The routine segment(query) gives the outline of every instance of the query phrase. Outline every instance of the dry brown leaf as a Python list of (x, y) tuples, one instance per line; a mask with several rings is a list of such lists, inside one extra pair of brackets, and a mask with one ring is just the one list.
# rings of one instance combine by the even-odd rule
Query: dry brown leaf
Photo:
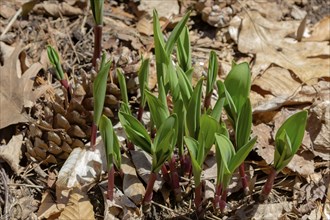
[[(148, 183), (151, 167), (151, 156), (150, 156), (143, 151), (138, 149), (139, 150), (131, 151), (132, 159), (133, 162), (136, 168), (136, 170), (138, 174), (143, 180), (146, 183)], [(164, 182), (160, 175), (157, 175), (157, 178), (153, 187), (153, 191), (157, 191), (161, 189)]]
[(145, 193), (145, 189), (143, 185), (139, 179), (136, 172), (135, 168), (133, 164), (127, 156), (128, 155), (124, 154), (123, 153), (122, 158), (121, 168), (123, 172), (123, 186), (124, 194), (128, 197), (137, 205), (141, 204), (143, 197)]
[(294, 36), (290, 38), (288, 36), (295, 35), (299, 22), (291, 21), (273, 22), (268, 20), (261, 16), (258, 12), (251, 11), (244, 14), (243, 17), (241, 29), (238, 39), (238, 48), (240, 52), (256, 54), (256, 58), (255, 63), (252, 67), (253, 79), (258, 75), (263, 73), (273, 64), (289, 70), (294, 74), (297, 79), (304, 83), (311, 84), (315, 83), (319, 77), (329, 77), (330, 64), (327, 60), (330, 54), (330, 47), (328, 42), (298, 42), (294, 40)]
[(38, 11), (37, 12), (42, 14), (45, 12), (46, 12), (52, 16), (56, 17), (60, 17), (61, 15), (66, 16), (75, 16), (83, 14), (83, 10), (77, 7), (74, 7), (65, 2), (64, 2), (57, 4), (46, 2), (48, 3), (41, 3), (34, 6), (34, 11)]
[(136, 25), (137, 25), (136, 27), (139, 32), (148, 36), (154, 35), (153, 34), (153, 27), (152, 20), (148, 20), (145, 16), (141, 18)]
[(70, 194), (69, 200), (66, 206), (59, 217), (59, 220), (76, 219), (95, 219), (94, 214), (93, 207), (87, 195), (78, 188), (74, 188), (72, 192)]
[(0, 145), (0, 160), (4, 160), (10, 166), (13, 171), (17, 174), (21, 171), (19, 171), (20, 165), (19, 167), (20, 159), (22, 154), (21, 149), (23, 142), (23, 136), (24, 135), (21, 134), (13, 136), (7, 145)]
[(45, 219), (43, 218), (50, 219), (54, 219), (58, 217), (65, 206), (64, 204), (56, 204), (56, 203), (53, 199), (53, 197), (50, 192), (50, 191), (47, 190), (47, 191), (43, 193), (41, 202), (37, 215), (39, 219)]
[(305, 40), (307, 41), (329, 41), (330, 39), (330, 16), (326, 16), (313, 27), (313, 32), (310, 37)]
[[(5, 59), (3, 66), (0, 66), (0, 71), (1, 75), (0, 86), (0, 129), (12, 124), (28, 121), (28, 116), (24, 113), (23, 108), (29, 106), (42, 94), (42, 90), (40, 89), (33, 91), (33, 85), (34, 81), (33, 79), (43, 66), (39, 63), (34, 63), (25, 73), (21, 75), (17, 66), (18, 57), (22, 50), (22, 46), (19, 44), (11, 54), (9, 58)], [(1, 44), (1, 50), (3, 45)]]
[(245, 208), (241, 209), (235, 213), (237, 218), (240, 219), (249, 219), (262, 220), (267, 219), (271, 220), (276, 219), (282, 219), (281, 217), (284, 213), (289, 212), (291, 211), (292, 207), (292, 202), (280, 202), (282, 203), (268, 204), (256, 204), (251, 207), (252, 206), (248, 206)]

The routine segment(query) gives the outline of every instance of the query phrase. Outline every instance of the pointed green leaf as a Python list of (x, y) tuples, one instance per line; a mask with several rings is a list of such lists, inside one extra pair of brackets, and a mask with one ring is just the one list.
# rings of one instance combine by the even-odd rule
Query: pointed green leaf
[(224, 135), (220, 134), (216, 134), (215, 136), (216, 140), (216, 154), (218, 154), (217, 158), (220, 158), (221, 156), (221, 161), (223, 164), (225, 173), (231, 173), (231, 171), (229, 168), (231, 160), (235, 153), (235, 151), (233, 146), (230, 140)]
[(186, 119), (187, 127), (190, 136), (193, 137), (197, 138), (199, 131), (200, 120), (201, 112), (201, 95), (203, 79), (200, 79), (196, 86), (194, 90), (187, 109), (187, 115)]
[[(225, 96), (226, 99), (225, 100), (224, 107), (226, 111), (227, 114), (233, 123), (235, 123), (237, 119), (237, 113), (238, 115), (237, 109), (233, 100), (231, 96), (227, 90), (223, 82), (219, 80), (217, 81), (218, 93), (219, 97), (224, 96)], [(234, 125), (235, 127), (235, 124)]]
[(212, 93), (214, 84), (215, 84), (216, 79), (218, 72), (218, 62), (216, 53), (213, 51), (210, 52), (209, 61), (207, 77), (206, 92), (206, 94)]
[(257, 139), (257, 137), (255, 137), (249, 141), (243, 146), (238, 150), (232, 159), (228, 167), (230, 172), (233, 173), (237, 168), (246, 158), (251, 151), (253, 147), (254, 146)]
[(215, 119), (208, 115), (204, 114), (201, 116), (200, 123), (200, 131), (198, 137), (198, 142), (200, 143), (204, 142), (205, 146), (204, 147), (204, 154), (207, 155), (208, 153), (215, 141), (215, 133), (219, 132), (220, 128), (220, 125)]
[(134, 117), (129, 114), (123, 112), (119, 112), (119, 118), (122, 125), (129, 140), (146, 152), (151, 155), (152, 153), (151, 145), (152, 143), (149, 135), (147, 131), (141, 123)]
[(99, 125), (100, 132), (103, 140), (106, 152), (107, 161), (108, 165), (108, 169), (110, 169), (112, 165), (113, 162), (119, 170), (120, 169), (121, 163), (121, 159), (120, 146), (118, 138), (114, 131), (111, 121), (104, 115), (102, 115)]
[(94, 20), (97, 25), (102, 25), (103, 21), (103, 10), (104, 0), (90, 0), (92, 12), (93, 14)]
[(193, 92), (193, 89), (191, 84), (187, 76), (180, 67), (177, 67), (177, 71), (178, 81), (180, 89), (180, 92), (186, 108), (188, 108), (188, 106), (191, 96)]
[(247, 143), (250, 137), (252, 122), (252, 109), (251, 104), (249, 99), (248, 97), (245, 103), (242, 107), (240, 112), (239, 112), (236, 124), (235, 136), (236, 138), (236, 145), (237, 149), (239, 149)]
[(146, 99), (148, 103), (149, 108), (151, 113), (152, 119), (158, 130), (160, 127), (168, 116), (169, 116), (169, 112), (167, 106), (164, 106), (162, 102), (150, 92), (147, 90), (145, 90)]
[(248, 63), (244, 62), (245, 63), (238, 64), (234, 64), (231, 70), (224, 81), (225, 87), (230, 95), (234, 103), (238, 113), (239, 113), (246, 100), (249, 97), (251, 84), (251, 75)]
[(117, 74), (119, 86), (120, 88), (122, 101), (128, 106), (129, 106), (128, 96), (127, 91), (126, 80), (124, 75), (120, 69), (117, 69)]
[(64, 74), (59, 58), (58, 54), (54, 48), (52, 46), (48, 45), (47, 48), (48, 60), (49, 58), (50, 63), (54, 66), (56, 70), (55, 71), (56, 76), (58, 80), (63, 80), (64, 78)]
[(184, 154), (183, 143), (183, 138), (185, 130), (185, 123), (186, 111), (183, 104), (182, 98), (175, 100), (174, 105), (173, 112), (177, 115), (178, 121), (178, 131), (177, 146), (179, 150), (179, 154), (180, 156)]
[(99, 123), (99, 121), (103, 111), (104, 103), (106, 92), (107, 80), (109, 73), (110, 67), (112, 63), (110, 59), (99, 72), (96, 77), (93, 84), (94, 107), (94, 122), (97, 126)]
[(145, 92), (144, 94), (145, 89), (148, 89), (148, 82), (149, 76), (148, 78), (149, 73), (149, 69), (150, 59), (144, 59), (146, 60), (142, 60), (141, 66), (138, 73), (139, 84), (141, 96), (141, 104), (144, 108), (146, 100), (145, 99)]
[(290, 140), (290, 141), (292, 148), (292, 154), (295, 154), (298, 150), (302, 142), (304, 135), (306, 125), (307, 121), (307, 111), (305, 110), (294, 114), (287, 119), (278, 130), (275, 137), (275, 141), (276, 143), (276, 139), (284, 133), (284, 131), (286, 132)]
[(176, 142), (177, 138), (178, 122), (176, 114), (172, 114), (174, 115), (169, 116), (162, 124), (158, 130), (154, 140), (154, 144), (157, 149), (158, 145), (167, 134), (172, 130), (176, 131), (175, 132), (175, 135), (173, 135), (173, 143), (170, 144), (174, 145)]
[(190, 156), (192, 164), (192, 168), (194, 176), (195, 185), (199, 185), (201, 181), (201, 179), (200, 181), (202, 169), (201, 167), (198, 163), (197, 160), (197, 156), (198, 152), (199, 144), (196, 140), (190, 137), (184, 137), (185, 142), (187, 146)]
[(187, 12), (177, 25), (175, 27), (171, 33), (169, 37), (167, 42), (166, 43), (165, 49), (167, 53), (167, 54), (171, 54), (175, 45), (175, 44), (180, 36), (189, 18), (190, 14), (190, 12)]
[(177, 48), (178, 61), (179, 65), (182, 69), (185, 72), (191, 69), (191, 48), (189, 36), (189, 30), (187, 26), (185, 26), (180, 36), (178, 41)]
[(210, 114), (210, 116), (214, 118), (216, 121), (220, 121), (221, 117), (222, 110), (225, 102), (225, 97), (219, 97), (217, 100), (215, 105), (213, 109)]

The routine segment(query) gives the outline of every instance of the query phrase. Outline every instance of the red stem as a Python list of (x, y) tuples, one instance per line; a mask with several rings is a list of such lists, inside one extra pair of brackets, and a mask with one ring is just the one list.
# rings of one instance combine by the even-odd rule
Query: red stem
[(68, 101), (72, 100), (71, 99), (70, 86), (70, 85), (66, 79), (61, 79), (63, 80), (60, 80), (61, 85), (66, 89), (68, 96)]
[(227, 189), (223, 190), (222, 193), (221, 198), (219, 204), (221, 213), (222, 212), (223, 212), (226, 206), (227, 193)]
[(191, 173), (191, 167), (192, 169), (190, 157), (188, 155), (184, 154), (183, 154), (181, 158), (181, 162), (182, 166), (183, 174), (185, 177), (190, 177)]
[(245, 195), (248, 195), (249, 193), (249, 188), (247, 176), (245, 172), (245, 168), (244, 161), (239, 167), (239, 172), (241, 177), (242, 185), (244, 192)]
[(202, 188), (203, 184), (201, 183), (196, 187), (195, 188), (195, 195), (194, 202), (197, 214), (198, 214), (199, 217), (199, 215), (202, 211)]
[(142, 105), (140, 105), (138, 110), (138, 114), (137, 117), (139, 121), (142, 121), (142, 117), (143, 115), (144, 109)]
[(110, 201), (113, 201), (114, 185), (114, 166), (111, 166), (110, 170), (108, 172), (108, 187), (107, 196)]
[(204, 102), (204, 106), (205, 112), (210, 106), (211, 102), (212, 92), (208, 93), (205, 97)]
[(164, 163), (161, 168), (161, 173), (162, 171), (163, 177), (165, 182), (169, 182), (170, 181), (170, 177), (168, 171), (168, 170), (165, 163)]
[(94, 51), (92, 61), (92, 65), (95, 69), (97, 62), (97, 58), (98, 60), (101, 56), (102, 46), (102, 30), (103, 26), (101, 25), (95, 25), (94, 28)]
[(274, 181), (277, 175), (277, 172), (276, 171), (272, 166), (271, 171), (268, 175), (268, 177), (266, 182), (262, 190), (260, 197), (260, 201), (262, 201), (262, 202), (266, 200), (267, 200), (268, 197), (273, 187)]
[(149, 178), (145, 194), (143, 201), (143, 206), (149, 206), (151, 202), (153, 195), (153, 187), (156, 180), (157, 175), (156, 174), (155, 172), (151, 172)]
[(94, 122), (92, 123), (91, 132), (91, 149), (94, 150), (95, 150), (96, 146), (95, 144), (96, 144), (97, 128), (96, 124)]
[(214, 200), (213, 206), (214, 204), (214, 210), (218, 210), (220, 207), (220, 201), (222, 190), (222, 186), (221, 184), (217, 184), (216, 186), (216, 190)]
[(176, 167), (175, 163), (176, 165), (175, 155), (173, 154), (169, 163), (171, 174), (172, 182), (172, 186), (175, 196), (177, 202), (181, 201), (182, 199), (181, 189), (179, 183), (179, 176)]
[(128, 141), (126, 143), (127, 150), (130, 150), (128, 151), (134, 150), (134, 144), (132, 142)]

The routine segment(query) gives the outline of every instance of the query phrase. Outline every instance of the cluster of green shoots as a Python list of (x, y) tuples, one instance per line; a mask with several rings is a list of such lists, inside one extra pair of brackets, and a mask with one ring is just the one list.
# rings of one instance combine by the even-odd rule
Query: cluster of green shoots
[[(143, 207), (149, 207), (153, 194), (153, 188), (157, 175), (161, 172), (163, 177), (171, 186), (177, 202), (182, 201), (182, 193), (180, 185), (180, 176), (193, 177), (194, 181), (194, 203), (197, 214), (201, 215), (203, 208), (203, 181), (201, 176), (204, 162), (212, 146), (215, 146), (216, 152), (217, 169), (216, 190), (213, 203), (216, 211), (223, 211), (226, 205), (227, 189), (233, 175), (238, 167), (241, 178), (243, 189), (245, 194), (249, 193), (249, 182), (244, 170), (244, 161), (256, 143), (257, 137), (251, 137), (252, 117), (252, 109), (249, 96), (251, 85), (251, 74), (247, 63), (233, 64), (231, 70), (224, 81), (216, 80), (218, 73), (218, 63), (216, 53), (211, 51), (206, 79), (202, 78), (193, 87), (192, 76), (191, 48), (189, 37), (189, 31), (186, 25), (189, 17), (189, 12), (183, 18), (175, 27), (165, 43), (160, 26), (157, 11), (153, 13), (153, 25), (158, 92), (157, 96), (148, 89), (149, 59), (142, 60), (138, 75), (141, 98), (138, 112), (133, 112), (128, 99), (125, 77), (121, 70), (116, 71), (121, 92), (122, 100), (119, 112), (119, 119), (127, 137), (127, 145), (130, 150), (135, 150), (134, 145), (152, 157), (152, 164), (149, 179), (143, 201)], [(111, 61), (106, 62), (103, 54), (98, 74), (93, 84), (94, 98), (94, 125), (99, 128), (106, 150), (108, 169), (108, 199), (113, 200), (114, 176), (114, 165), (120, 171), (121, 152), (119, 142), (110, 120), (102, 114), (106, 89), (106, 84), (110, 69)], [(288, 118), (278, 130), (275, 137), (275, 148), (274, 161), (268, 178), (261, 193), (261, 199), (266, 200), (271, 191), (275, 177), (289, 163), (301, 144), (304, 134), (307, 118), (307, 111), (301, 111)], [(143, 112), (147, 106), (151, 116), (150, 124), (146, 125), (141, 120)], [(54, 52), (49, 52), (51, 60), (60, 76), (59, 60)], [(213, 108), (210, 103), (215, 88), (217, 88), (217, 98)], [(223, 109), (230, 123), (223, 123)], [(169, 107), (168, 100), (172, 101), (173, 107)], [(177, 60), (173, 60), (172, 54), (176, 54)], [(202, 87), (206, 84), (205, 95)], [(95, 3), (93, 11), (98, 7)]]

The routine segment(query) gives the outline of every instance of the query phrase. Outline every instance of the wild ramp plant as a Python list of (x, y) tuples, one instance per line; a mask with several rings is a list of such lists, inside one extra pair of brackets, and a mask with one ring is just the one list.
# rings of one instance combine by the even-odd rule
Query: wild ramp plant
[(70, 96), (70, 85), (66, 78), (64, 73), (60, 62), (58, 53), (57, 52), (52, 46), (48, 45), (47, 48), (47, 52), (48, 58), (55, 69), (55, 74), (57, 78), (60, 82), (63, 87), (67, 90), (68, 96), (69, 98)]
[[(223, 82), (219, 81), (217, 83), (218, 89), (221, 90), (219, 95), (225, 97), (224, 108), (234, 131), (233, 139), (232, 141), (237, 152), (241, 147), (247, 144), (250, 140), (250, 136), (252, 124), (252, 111), (250, 102), (249, 97), (251, 85), (251, 75), (249, 67), (247, 63), (235, 64), (234, 62), (231, 70)], [(244, 165), (244, 161), (239, 167), (239, 170), (242, 182), (242, 186), (246, 195), (247, 195), (249, 191), (248, 180), (245, 172)]]
[(131, 141), (152, 157), (152, 162), (151, 171), (143, 201), (144, 210), (148, 210), (152, 199), (153, 193), (153, 187), (158, 173), (165, 161), (167, 161), (171, 156), (176, 142), (177, 134), (177, 117), (175, 114), (170, 116), (165, 120), (157, 131), (156, 135), (153, 141), (151, 139), (147, 131), (144, 127), (136, 118), (131, 115), (121, 111), (119, 113), (119, 118), (124, 128), (126, 134), (130, 141)]
[(289, 164), (289, 163), (298, 150), (302, 142), (307, 121), (307, 115), (308, 115), (306, 110), (295, 113), (289, 117), (281, 126), (276, 133), (275, 138), (275, 147), (274, 162), (272, 166), (266, 182), (262, 190), (260, 197), (260, 201), (265, 201), (272, 190), (274, 181), (278, 173)]

